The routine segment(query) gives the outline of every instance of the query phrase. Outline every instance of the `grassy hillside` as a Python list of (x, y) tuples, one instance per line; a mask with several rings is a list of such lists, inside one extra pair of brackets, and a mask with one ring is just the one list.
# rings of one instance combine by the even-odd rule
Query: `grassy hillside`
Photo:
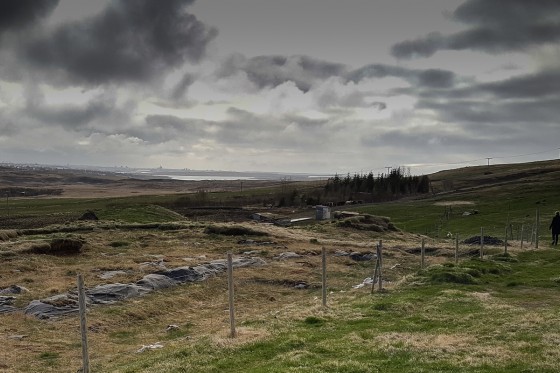
[(450, 232), (464, 238), (470, 236), (480, 234), (480, 229), (485, 228), (483, 233), (503, 238), (508, 226), (510, 239), (520, 239), (522, 227), (525, 239), (529, 239), (531, 230), (535, 228), (537, 210), (540, 216), (539, 233), (540, 238), (548, 240), (548, 226), (555, 211), (560, 209), (560, 161), (548, 161), (522, 164), (471, 167), (440, 172), (430, 176), (436, 193), (421, 199), (400, 201), (358, 208), (362, 212), (391, 217), (394, 223), (403, 230), (443, 238)]
[[(52, 198), (14, 198), (0, 216), (7, 225), (42, 218), (37, 224), (56, 223), (54, 229), (0, 232), (0, 300), (22, 309), (32, 301), (75, 291), (77, 273), (83, 274), (87, 288), (110, 283), (129, 284), (165, 268), (195, 266), (224, 258), (230, 250), (237, 257), (258, 257), (266, 262), (261, 266), (234, 269), (237, 338), (230, 337), (226, 275), (222, 273), (202, 281), (163, 289), (111, 304), (90, 305), (88, 312), (88, 335), (92, 372), (439, 372), (557, 372), (560, 359), (558, 312), (560, 305), (560, 250), (549, 247), (547, 227), (553, 211), (560, 208), (558, 161), (531, 164), (466, 168), (431, 175), (434, 184), (454, 187), (422, 198), (358, 207), (360, 211), (388, 217), (401, 231), (381, 232), (361, 230), (331, 222), (319, 222), (303, 226), (281, 227), (249, 222), (234, 224), (187, 220), (170, 209), (181, 198), (202, 198), (197, 194), (76, 199)], [(17, 312), (0, 314), (0, 371), (9, 373), (77, 371), (82, 363), (78, 316), (74, 315), (43, 320)], [(448, 231), (463, 238), (480, 234), (481, 226), (486, 234), (502, 238), (508, 225), (514, 238), (505, 255), (503, 245), (488, 245), (481, 260), (477, 246), (460, 243), (458, 262), (454, 260), (455, 240), (445, 237)], [(371, 292), (371, 286), (362, 282), (373, 274), (374, 260), (356, 261), (346, 253), (370, 254), (381, 239), (383, 247), (383, 291)], [(521, 227), (533, 224), (537, 209), (541, 212), (540, 249), (527, 243), (522, 250), (517, 239)], [(50, 255), (44, 248), (58, 238), (74, 238), (84, 243), (83, 250), (73, 255)], [(205, 201), (259, 197), (278, 193), (276, 189), (208, 194)], [(324, 246), (327, 256), (328, 307), (322, 307), (321, 250)], [(87, 210), (94, 210), (100, 222), (78, 222), (73, 219)], [(420, 267), (420, 241), (426, 241), (426, 267)], [(134, 223), (171, 222), (181, 220), (181, 224), (125, 224)], [(16, 294), (8, 292), (15, 284), (25, 289)], [(138, 352), (142, 346), (157, 346), (162, 347)], [(285, 253), (298, 254), (286, 260)], [(73, 227), (84, 228), (71, 234)]]

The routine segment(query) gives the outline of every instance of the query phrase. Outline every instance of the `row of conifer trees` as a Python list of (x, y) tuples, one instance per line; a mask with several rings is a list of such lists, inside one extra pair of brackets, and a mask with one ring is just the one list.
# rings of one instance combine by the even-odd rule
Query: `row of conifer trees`
[(349, 173), (344, 177), (336, 175), (328, 180), (324, 188), (326, 195), (331, 197), (364, 199), (359, 197), (365, 197), (371, 201), (393, 199), (408, 195), (428, 193), (430, 190), (430, 181), (427, 175), (417, 176), (413, 176), (405, 167), (398, 167), (392, 169), (389, 173), (374, 175), (372, 171), (367, 174), (354, 174), (352, 177)]

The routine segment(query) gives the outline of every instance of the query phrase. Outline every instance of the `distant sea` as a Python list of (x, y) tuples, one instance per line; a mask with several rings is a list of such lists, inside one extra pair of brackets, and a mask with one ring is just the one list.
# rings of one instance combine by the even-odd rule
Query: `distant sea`
[(191, 181), (216, 180), (261, 180), (254, 177), (230, 176), (223, 176), (201, 175), (153, 175), (152, 178), (168, 178), (176, 180)]
[(150, 177), (151, 179), (160, 178), (189, 181), (218, 180), (267, 180), (290, 181), (305, 181), (327, 179), (332, 175), (317, 175), (298, 173), (283, 173), (261, 172), (241, 172), (219, 171), (203, 171), (187, 170), (183, 171), (175, 170), (165, 170), (161, 173), (158, 173), (157, 170), (151, 170), (146, 172), (141, 172), (140, 175), (144, 178)]

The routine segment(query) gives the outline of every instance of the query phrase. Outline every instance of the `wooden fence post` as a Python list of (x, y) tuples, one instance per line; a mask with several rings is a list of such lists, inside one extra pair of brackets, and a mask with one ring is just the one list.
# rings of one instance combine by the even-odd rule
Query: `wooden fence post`
[(229, 300), (230, 327), (230, 337), (233, 338), (237, 337), (235, 322), (234, 297), (234, 293), (233, 272), (233, 267), (232, 252), (228, 252), (227, 257), (228, 286)]
[(421, 245), (421, 269), (424, 269), (425, 265), (425, 240), (426, 239), (422, 238)]
[(376, 259), (374, 272), (372, 280), (371, 294), (374, 294), (373, 293), (375, 289), (375, 284), (378, 283), (379, 285), (377, 290), (382, 291), (383, 287), (382, 278), (382, 241), (380, 240), (378, 245), (376, 247)]
[(509, 224), (510, 236), (510, 240), (514, 240), (513, 233), (513, 224), (511, 223)]
[(79, 305), (80, 323), (80, 327), (82, 344), (82, 358), (83, 362), (82, 371), (84, 373), (89, 373), (89, 362), (88, 345), (87, 336), (86, 305), (86, 301), (84, 287), (84, 283), (82, 275), (78, 274), (77, 278), (78, 298)]
[(537, 208), (536, 213), (536, 218), (535, 237), (535, 248), (538, 249), (539, 247), (539, 231), (540, 217), (540, 213), (539, 208)]
[(379, 281), (378, 290), (381, 291), (383, 290), (382, 270), (383, 259), (382, 254), (382, 240), (380, 240), (379, 243), (378, 247), (379, 267), (379, 274), (378, 272), (379, 277), (378, 279)]
[(480, 240), (480, 259), (483, 259), (484, 243), (484, 229), (485, 228), (481, 227)]
[(327, 267), (326, 262), (326, 251), (325, 247), (322, 247), (322, 303), (323, 307), (327, 307), (327, 273), (326, 275), (327, 270), (326, 267)]
[(459, 244), (459, 238), (458, 233), (456, 233), (455, 246), (455, 264), (459, 263), (458, 262), (458, 258)]
[(508, 227), (506, 226), (505, 232), (504, 249), (504, 253), (507, 254), (508, 252), (508, 247), (507, 249), (508, 243)]
[(378, 245), (376, 245), (376, 259), (374, 267), (374, 273), (373, 271), (372, 281), (371, 294), (373, 294), (375, 289), (375, 285), (377, 282), (379, 266), (379, 252)]

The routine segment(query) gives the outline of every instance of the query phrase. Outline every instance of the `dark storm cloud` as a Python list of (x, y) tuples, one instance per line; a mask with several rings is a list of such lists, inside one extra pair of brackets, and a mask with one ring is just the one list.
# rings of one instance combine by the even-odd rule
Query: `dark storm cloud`
[(468, 0), (456, 9), (452, 15), (453, 19), (471, 26), (468, 30), (445, 36), (438, 33), (433, 33), (421, 38), (405, 41), (395, 44), (392, 48), (392, 55), (398, 58), (429, 57), (439, 50), (460, 50), (471, 49), (494, 53), (523, 50), (532, 46), (550, 43), (556, 43), (560, 41), (560, 2), (556, 0), (536, 0), (532, 1), (522, 0)]
[(0, 2), (0, 35), (3, 31), (12, 29), (15, 30), (20, 29), (34, 23), (38, 20), (48, 15), (51, 11), (55, 9), (59, 2), (59, 0), (4, 0)]
[(428, 69), (422, 70), (402, 68), (402, 67), (380, 64), (371, 64), (350, 72), (345, 76), (349, 81), (358, 82), (365, 78), (374, 78), (397, 77), (404, 79), (413, 85), (421, 87), (436, 88), (447, 88), (454, 85), (456, 78), (455, 74), (451, 71), (438, 69)]
[(162, 1), (140, 0), (131, 1), (123, 0), (115, 0), (100, 14), (84, 20), (61, 25), (26, 44), (21, 52), (24, 59), (35, 68), (44, 71), (48, 74), (61, 74), (75, 83), (100, 84), (108, 82), (143, 81), (153, 77), (169, 68), (176, 67), (187, 61), (197, 62), (204, 55), (207, 43), (216, 36), (217, 31), (206, 26), (193, 15), (186, 12), (185, 8), (195, 0), (170, 0)]
[(225, 61), (217, 72), (217, 76), (221, 78), (232, 76), (240, 72), (244, 72), (249, 80), (255, 84), (258, 88), (275, 87), (289, 81), (294, 82), (297, 87), (304, 92), (308, 91), (315, 82), (319, 80), (326, 79), (333, 76), (338, 76), (345, 72), (346, 66), (342, 64), (333, 63), (319, 60), (311, 57), (299, 55), (287, 57), (278, 55), (264, 56), (259, 56), (248, 59), (241, 55), (237, 54), (230, 57)]

